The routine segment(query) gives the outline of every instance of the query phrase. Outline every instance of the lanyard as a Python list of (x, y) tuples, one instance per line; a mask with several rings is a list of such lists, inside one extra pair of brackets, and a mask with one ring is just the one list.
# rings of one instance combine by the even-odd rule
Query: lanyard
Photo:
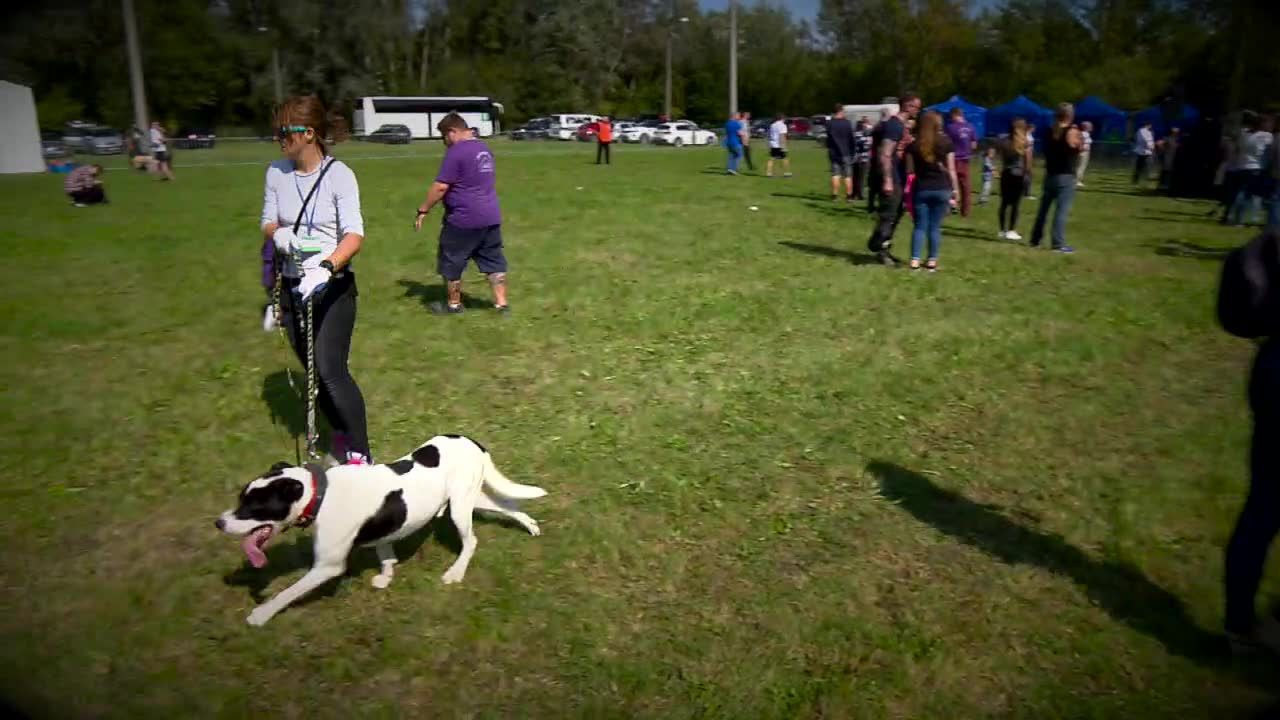
[[(296, 170), (293, 177), (295, 185), (295, 188), (303, 205), (302, 212), (307, 221), (308, 235), (313, 234), (315, 226), (314, 220), (319, 202), (312, 204), (309, 217), (305, 215), (307, 210), (306, 205), (311, 192), (304, 196), (299, 182)], [(322, 181), (324, 173), (321, 172), (317, 175), (316, 186)], [(313, 185), (313, 192), (319, 188)], [(327, 161), (324, 166), (327, 166)]]

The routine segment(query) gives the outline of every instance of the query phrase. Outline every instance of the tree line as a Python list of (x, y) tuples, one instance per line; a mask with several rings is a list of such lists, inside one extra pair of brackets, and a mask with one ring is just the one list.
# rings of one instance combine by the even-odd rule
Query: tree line
[[(672, 48), (674, 115), (707, 121), (721, 120), (728, 110), (728, 14), (701, 10), (695, 0), (136, 0), (149, 111), (169, 125), (263, 129), (274, 101), (272, 51), (278, 55), (285, 93), (316, 93), (339, 108), (364, 95), (487, 95), (507, 106), (506, 124), (549, 112), (591, 111), (623, 116), (662, 112), (667, 42)], [(864, 103), (911, 89), (932, 103), (958, 92), (977, 104), (994, 105), (1023, 92), (1044, 105), (1094, 94), (1123, 109), (1138, 109), (1169, 97), (1191, 103), (1211, 115), (1238, 108), (1278, 109), (1280, 60), (1270, 43), (1280, 29), (1280, 3), (1264, 0), (822, 0), (816, 19), (796, 18), (779, 2), (744, 0), (738, 12), (739, 106), (758, 115), (826, 113), (835, 102)], [(53, 129), (69, 119), (92, 119), (123, 128), (132, 117), (120, 0), (17, 0), (6, 5), (0, 36), (0, 77), (34, 87), (42, 126)]]

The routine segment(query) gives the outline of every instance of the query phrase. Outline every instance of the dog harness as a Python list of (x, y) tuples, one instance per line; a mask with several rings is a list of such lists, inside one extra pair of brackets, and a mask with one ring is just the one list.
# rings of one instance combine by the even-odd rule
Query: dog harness
[(327, 490), (328, 483), (327, 476), (322, 466), (316, 463), (307, 463), (304, 467), (310, 472), (312, 484), (312, 498), (299, 516), (294, 525), (300, 528), (309, 527), (314, 521)]

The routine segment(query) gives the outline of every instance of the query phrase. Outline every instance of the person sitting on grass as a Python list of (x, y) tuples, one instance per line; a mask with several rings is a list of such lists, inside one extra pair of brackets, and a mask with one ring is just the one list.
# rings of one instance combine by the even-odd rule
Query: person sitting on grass
[(493, 155), (487, 144), (476, 138), (460, 115), (451, 112), (437, 124), (446, 150), (438, 173), (417, 213), (414, 226), (416, 231), (420, 230), (425, 217), (435, 205), (443, 201), (445, 209), (438, 245), (437, 268), (445, 284), (446, 303), (434, 302), (430, 310), (436, 314), (458, 314), (464, 311), (462, 300), (462, 273), (473, 258), (481, 273), (486, 275), (494, 295), (495, 308), (504, 315), (509, 313), (506, 284), (507, 262), (503, 250), (500, 209), (496, 192), (496, 169)]
[(71, 200), (74, 206), (83, 208), (89, 205), (107, 203), (101, 180), (102, 166), (97, 164), (92, 164), (79, 167), (71, 171), (64, 182), (64, 190)]

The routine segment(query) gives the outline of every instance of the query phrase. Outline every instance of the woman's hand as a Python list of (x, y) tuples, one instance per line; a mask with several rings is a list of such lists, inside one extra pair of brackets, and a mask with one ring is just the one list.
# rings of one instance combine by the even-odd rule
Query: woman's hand
[(417, 215), (414, 224), (415, 232), (420, 231), (424, 219), (428, 213), (428, 211), (420, 206), (417, 211)]
[(300, 247), (299, 240), (291, 228), (281, 226), (277, 228), (272, 235), (274, 244), (279, 251), (287, 254)]

